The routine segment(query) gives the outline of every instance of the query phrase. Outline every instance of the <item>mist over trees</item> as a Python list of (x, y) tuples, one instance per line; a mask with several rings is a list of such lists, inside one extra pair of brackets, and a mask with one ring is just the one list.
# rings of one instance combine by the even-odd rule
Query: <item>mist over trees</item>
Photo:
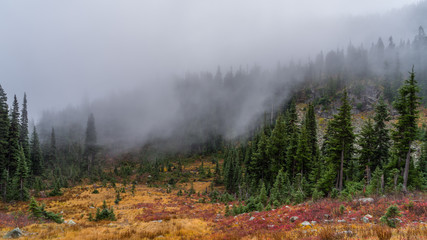
[[(38, 127), (42, 140), (47, 140), (51, 127), (55, 126), (58, 144), (83, 143), (85, 118), (92, 112), (97, 119), (98, 139), (99, 144), (107, 146), (114, 152), (147, 143), (160, 145), (172, 149), (189, 149), (203, 151), (218, 147), (222, 139), (234, 139), (238, 137), (247, 137), (264, 121), (272, 123), (277, 115), (286, 107), (284, 103), (293, 95), (297, 93), (315, 104), (317, 110), (325, 110), (334, 98), (336, 91), (347, 87), (360, 101), (357, 111), (369, 108), (377, 101), (378, 93), (383, 92), (385, 101), (392, 102), (407, 70), (414, 66), (418, 76), (422, 96), (427, 96), (427, 71), (425, 67), (426, 57), (426, 36), (421, 25), (411, 42), (400, 40), (396, 44), (391, 36), (385, 44), (381, 37), (368, 48), (350, 42), (346, 48), (321, 52), (312, 60), (302, 63), (291, 62), (285, 65), (279, 64), (272, 70), (265, 70), (257, 65), (226, 69), (218, 67), (216, 72), (188, 73), (181, 77), (177, 77), (170, 85), (161, 85), (157, 88), (137, 88), (132, 91), (115, 95), (76, 107), (69, 107), (59, 112), (45, 112), (39, 122)], [(370, 84), (373, 88), (369, 89), (364, 84)], [(372, 98), (367, 102), (361, 98)], [(382, 90), (374, 85), (384, 86)], [(376, 91), (367, 95), (366, 91)], [(331, 110), (336, 111), (337, 105)]]

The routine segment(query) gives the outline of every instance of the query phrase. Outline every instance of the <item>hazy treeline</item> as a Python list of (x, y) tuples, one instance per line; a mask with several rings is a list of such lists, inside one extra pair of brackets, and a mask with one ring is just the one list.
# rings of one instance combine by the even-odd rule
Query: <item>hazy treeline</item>
[(386, 100), (391, 102), (407, 71), (414, 65), (421, 88), (421, 96), (427, 96), (427, 73), (426, 64), (427, 38), (421, 26), (412, 41), (395, 40), (391, 37), (380, 38), (368, 48), (349, 42), (347, 49), (338, 49), (319, 53), (314, 59), (304, 63), (291, 62), (285, 65), (278, 63), (274, 70), (266, 70), (256, 66), (247, 66), (234, 69), (225, 69), (218, 67), (217, 72), (188, 73), (167, 83), (140, 87), (132, 91), (115, 95), (76, 107), (69, 107), (59, 112), (45, 112), (37, 125), (40, 130), (41, 140), (49, 140), (50, 128), (55, 127), (58, 144), (82, 143), (85, 123), (88, 115), (92, 112), (97, 120), (99, 143), (114, 152), (147, 143), (157, 143), (165, 148), (178, 149), (191, 149), (201, 151), (212, 149), (212, 145), (218, 145), (222, 138), (231, 139), (248, 135), (264, 121), (271, 121), (284, 107), (284, 102), (293, 94), (303, 91), (309, 100), (315, 103), (337, 90), (349, 85), (356, 84), (361, 80), (371, 79), (383, 87)]

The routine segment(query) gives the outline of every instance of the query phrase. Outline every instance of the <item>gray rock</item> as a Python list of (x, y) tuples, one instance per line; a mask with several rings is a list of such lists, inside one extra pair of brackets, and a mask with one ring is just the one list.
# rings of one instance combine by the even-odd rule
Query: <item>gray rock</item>
[(298, 217), (296, 216), (294, 216), (290, 218), (291, 223), (292, 222), (296, 222), (294, 221), (298, 220)]
[(256, 218), (252, 216), (249, 220), (250, 221), (252, 221)]
[(23, 232), (18, 228), (16, 228), (14, 229), (9, 232), (5, 234), (3, 238), (9, 239), (12, 238), (18, 238), (22, 236), (23, 236)]
[(347, 221), (343, 219), (341, 220), (337, 220), (338, 223), (345, 223)]
[(71, 225), (76, 225), (76, 223), (72, 220), (67, 221), (69, 222), (65, 221), (66, 224)]
[(324, 218), (329, 219), (330, 217), (330, 215), (328, 214), (324, 214)]
[(339, 233), (342, 234), (349, 235), (349, 236), (353, 235), (353, 232), (350, 230), (346, 231), (343, 231)]
[(304, 226), (302, 227), (306, 226), (310, 226), (310, 228), (312, 224), (310, 222), (306, 221), (305, 221), (301, 223), (301, 226)]
[(311, 221), (311, 222), (312, 225), (316, 225), (317, 223), (317, 221)]
[(362, 198), (358, 199), (359, 202), (366, 203), (373, 203), (374, 201), (374, 199), (372, 198)]

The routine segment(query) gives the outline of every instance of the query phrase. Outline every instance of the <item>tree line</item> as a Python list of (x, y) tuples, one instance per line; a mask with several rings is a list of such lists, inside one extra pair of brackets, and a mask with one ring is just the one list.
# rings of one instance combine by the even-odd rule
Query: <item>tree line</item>
[[(309, 197), (316, 199), (326, 196), (335, 197), (339, 195), (349, 197), (356, 193), (381, 194), (394, 191), (425, 190), (427, 182), (427, 170), (426, 137), (419, 138), (418, 122), (420, 99), (418, 95), (420, 90), (413, 69), (409, 77), (400, 88), (393, 105), (398, 114), (396, 123), (389, 124), (391, 119), (388, 107), (381, 96), (375, 107), (375, 115), (364, 121), (359, 134), (355, 133), (351, 112), (352, 108), (346, 88), (340, 91), (341, 105), (332, 119), (328, 121), (326, 131), (321, 144), (319, 142), (315, 111), (313, 104), (307, 105), (303, 119), (299, 121), (295, 100), (290, 101), (285, 111), (279, 114), (274, 124), (266, 124), (249, 140), (234, 145), (230, 144), (225, 147), (223, 178), (224, 184), (228, 192), (233, 193), (243, 199), (268, 193), (271, 204), (277, 205), (293, 202), (300, 202)], [(412, 155), (414, 151), (413, 142), (419, 139), (423, 140), (422, 153), (416, 163)]]
[[(15, 94), (10, 111), (7, 100), (7, 95), (0, 84), (0, 167), (1, 171), (0, 182), (0, 188), (1, 198), (5, 201), (11, 201), (15, 200), (24, 201), (29, 199), (29, 189), (44, 190), (49, 186), (52, 190), (51, 194), (56, 194), (60, 193), (60, 188), (67, 185), (69, 179), (65, 178), (61, 171), (70, 165), (70, 163), (60, 166), (59, 153), (56, 144), (55, 130), (52, 128), (50, 141), (44, 144), (40, 142), (36, 126), (33, 127), (31, 137), (29, 133), (27, 103), (27, 97), (24, 93), (21, 112), (19, 109), (19, 103)], [(79, 172), (90, 172), (94, 164), (96, 155), (99, 151), (99, 146), (97, 145), (95, 123), (92, 113), (88, 118), (84, 148), (80, 158), (85, 160), (79, 164)]]

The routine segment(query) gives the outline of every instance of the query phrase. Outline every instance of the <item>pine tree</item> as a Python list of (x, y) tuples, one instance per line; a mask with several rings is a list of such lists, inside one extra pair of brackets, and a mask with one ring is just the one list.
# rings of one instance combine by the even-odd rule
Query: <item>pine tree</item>
[(312, 157), (311, 162), (312, 164), (318, 161), (319, 149), (318, 151), (317, 132), (317, 126), (315, 113), (313, 104), (309, 104), (307, 112), (305, 116), (304, 122), (305, 124), (305, 128), (307, 132), (308, 142), (310, 150), (309, 151), (310, 156)]
[(368, 185), (371, 178), (371, 174), (374, 170), (373, 163), (376, 159), (375, 160), (375, 155), (377, 148), (377, 136), (376, 136), (372, 120), (368, 119), (364, 124), (361, 131), (360, 136), (358, 143), (361, 149), (359, 150), (360, 154), (359, 161), (360, 165), (366, 172), (366, 178)]
[(355, 137), (353, 131), (353, 127), (351, 123), (351, 106), (348, 100), (347, 92), (345, 89), (341, 100), (342, 104), (338, 110), (338, 114), (334, 115), (334, 119), (329, 122), (325, 141), (327, 145), (327, 156), (329, 163), (328, 172), (327, 176), (326, 181), (330, 181), (330, 174), (336, 174), (336, 188), (341, 192), (343, 188), (344, 174), (344, 169), (346, 164), (351, 160), (353, 152), (353, 143)]
[(87, 170), (89, 172), (94, 163), (96, 154), (97, 154), (98, 150), (97, 141), (97, 137), (95, 125), (95, 120), (93, 114), (91, 113), (88, 118), (87, 126), (86, 130), (85, 147), (85, 156), (87, 157), (88, 161), (87, 166), (88, 166)]
[(25, 157), (27, 161), (28, 162), (30, 158), (29, 139), (28, 126), (28, 121), (27, 102), (27, 98), (25, 92), (24, 94), (23, 105), (22, 107), (20, 125), (20, 133), (19, 142), (23, 149)]
[(57, 162), (57, 151), (56, 142), (55, 129), (52, 127), (50, 142), (50, 146), (48, 150), (48, 153), (47, 157), (48, 163), (52, 169), (56, 166)]
[(299, 136), (296, 155), (295, 160), (296, 158), (296, 172), (301, 174), (303, 178), (308, 173), (308, 169), (312, 162), (311, 147), (310, 149), (309, 143), (308, 130), (304, 127), (303, 127), (300, 135)]
[(1, 85), (0, 86), (0, 169), (2, 169), (2, 174), (0, 180), (0, 190), (4, 199), (7, 191), (7, 185), (8, 180), (4, 178), (7, 176), (8, 162), (9, 132), (10, 125), (8, 111), (7, 98), (6, 94)]
[(415, 79), (414, 69), (411, 70), (409, 79), (405, 80), (404, 85), (399, 90), (399, 94), (393, 105), (399, 114), (398, 121), (395, 125), (396, 131), (393, 132), (393, 138), (398, 156), (398, 169), (402, 169), (401, 163), (404, 162), (404, 166), (402, 174), (403, 176), (403, 192), (407, 191), (409, 169), (411, 162), (411, 143), (415, 140), (417, 131), (417, 121), (419, 113), (417, 109), (420, 103), (420, 99), (417, 94), (420, 90)]
[(13, 184), (18, 187), (17, 188), (16, 190), (17, 196), (16, 196), (20, 201), (24, 201), (28, 200), (29, 196), (28, 190), (26, 187), (26, 181), (29, 176), (29, 169), (27, 165), (27, 161), (26, 161), (24, 152), (22, 147), (20, 147), (20, 155), (18, 160), (17, 165), (16, 171), (14, 175), (14, 181), (18, 184)]
[(14, 99), (13, 106), (11, 114), (11, 121), (9, 130), (8, 147), (8, 161), (6, 165), (6, 167), (11, 175), (14, 175), (20, 157), (19, 132), (19, 108), (17, 99), (15, 94)]
[(386, 104), (384, 102), (382, 97), (381, 97), (378, 104), (375, 109), (374, 124), (374, 128), (376, 139), (376, 143), (374, 144), (376, 148), (374, 154), (372, 165), (372, 172), (379, 166), (383, 167), (387, 162), (389, 158), (390, 138), (389, 129), (387, 129), (386, 122), (391, 120)]
[(295, 158), (297, 150), (298, 144), (298, 138), (299, 130), (297, 125), (298, 117), (296, 110), (296, 104), (293, 98), (286, 113), (285, 121), (286, 123), (285, 127), (285, 131), (287, 136), (286, 141), (286, 146), (287, 146), (285, 158), (286, 158), (286, 170), (293, 178), (296, 173), (296, 158)]
[(285, 122), (282, 114), (277, 117), (275, 125), (270, 137), (268, 146), (267, 147), (267, 153), (272, 162), (272, 172), (275, 173), (277, 172), (285, 166), (286, 145), (286, 141)]
[(252, 155), (251, 161), (249, 163), (247, 171), (250, 176), (249, 178), (255, 180), (265, 180), (268, 182), (271, 176), (270, 171), (271, 162), (269, 158), (268, 159), (267, 151), (268, 139), (263, 130), (262, 130), (260, 135), (261, 135), (257, 145), (257, 149), (256, 150)]
[(290, 182), (289, 184), (288, 176), (282, 171), (284, 170), (280, 170), (277, 176), (272, 189), (271, 190), (271, 198), (270, 202), (276, 207), (277, 207), (286, 202), (286, 199), (289, 199), (289, 188)]
[(43, 170), (42, 165), (43, 160), (42, 159), (42, 153), (41, 151), (40, 144), (37, 132), (36, 127), (34, 126), (30, 144), (30, 151), (31, 173), (37, 176), (41, 175)]

